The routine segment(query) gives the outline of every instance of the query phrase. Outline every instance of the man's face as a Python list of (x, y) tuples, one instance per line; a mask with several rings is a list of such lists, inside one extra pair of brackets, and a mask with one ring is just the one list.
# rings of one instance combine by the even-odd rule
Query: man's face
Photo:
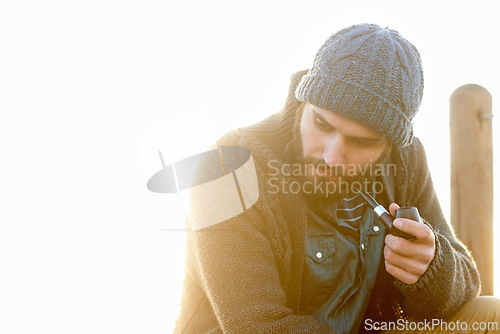
[(356, 122), (322, 108), (306, 103), (303, 112), (300, 124), (300, 133), (302, 146), (303, 160), (306, 165), (307, 174), (309, 179), (316, 177), (328, 182), (338, 184), (343, 181), (347, 182), (360, 181), (367, 178), (365, 173), (362, 178), (359, 171), (366, 170), (367, 165), (379, 162), (388, 155), (389, 141), (374, 131)]

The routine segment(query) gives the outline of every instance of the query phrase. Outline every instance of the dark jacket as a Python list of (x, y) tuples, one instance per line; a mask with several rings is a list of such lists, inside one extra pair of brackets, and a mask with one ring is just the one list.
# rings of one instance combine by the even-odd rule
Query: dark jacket
[[(330, 333), (329, 328), (318, 322), (310, 315), (300, 313), (299, 306), (304, 263), (307, 216), (307, 203), (301, 193), (274, 194), (267, 181), (270, 173), (268, 162), (274, 160), (280, 163), (293, 163), (290, 148), (295, 111), (299, 105), (293, 93), (304, 71), (293, 75), (289, 94), (284, 109), (257, 124), (231, 132), (218, 141), (218, 145), (234, 145), (247, 147), (251, 150), (258, 176), (259, 198), (255, 205), (239, 215), (216, 225), (216, 229), (203, 229), (187, 233), (186, 270), (180, 313), (176, 323), (175, 333)], [(393, 149), (388, 159), (397, 166), (395, 177), (382, 177), (384, 192), (378, 197), (385, 208), (394, 201), (401, 206), (416, 206), (425, 222), (431, 227), (436, 237), (435, 256), (427, 270), (415, 285), (407, 285), (387, 274), (382, 263), (366, 316), (372, 320), (387, 321), (407, 314), (419, 318), (445, 318), (451, 315), (465, 302), (478, 294), (480, 283), (477, 269), (467, 250), (455, 237), (451, 228), (446, 222), (437, 199), (427, 165), (424, 149), (416, 137), (410, 146)], [(220, 189), (216, 196), (224, 196), (224, 189)], [(195, 198), (190, 205), (196, 205)]]

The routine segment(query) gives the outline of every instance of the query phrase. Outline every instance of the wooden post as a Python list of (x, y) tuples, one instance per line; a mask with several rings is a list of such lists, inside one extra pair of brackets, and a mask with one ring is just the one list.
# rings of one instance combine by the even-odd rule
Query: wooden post
[(450, 97), (450, 116), (451, 180), (451, 222), (459, 239), (466, 244), (475, 259), (481, 278), (482, 287), (481, 295), (493, 295), (493, 164), (492, 141), (492, 98), (489, 92), (481, 86), (470, 84), (457, 88)]

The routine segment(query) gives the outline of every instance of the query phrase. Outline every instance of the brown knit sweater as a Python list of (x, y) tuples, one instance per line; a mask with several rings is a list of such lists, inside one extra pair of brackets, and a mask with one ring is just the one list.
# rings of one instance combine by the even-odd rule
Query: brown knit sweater
[[(217, 145), (235, 145), (247, 147), (251, 150), (258, 176), (259, 196), (257, 203), (241, 214), (211, 227), (187, 233), (186, 270), (180, 313), (176, 323), (175, 333), (332, 333), (328, 327), (318, 322), (310, 315), (300, 313), (299, 308), (304, 260), (307, 217), (307, 202), (301, 194), (281, 193), (274, 194), (267, 181), (270, 173), (268, 161), (275, 160), (280, 163), (292, 163), (294, 158), (289, 155), (295, 111), (298, 105), (293, 93), (299, 79), (306, 72), (302, 71), (292, 76), (289, 96), (283, 109), (258, 124), (231, 132), (219, 141)], [(424, 150), (417, 138), (409, 147), (393, 149), (389, 159), (397, 166), (396, 177), (381, 177), (385, 187), (380, 202), (386, 207), (393, 202), (417, 207), (422, 217), (435, 233), (436, 239), (435, 256), (427, 270), (414, 286), (407, 285), (389, 275), (381, 267), (366, 318), (391, 320), (400, 312), (419, 318), (445, 318), (451, 315), (465, 302), (478, 294), (480, 282), (476, 267), (467, 250), (456, 238), (444, 218), (435, 193), (427, 165)], [(225, 196), (222, 189), (213, 196)], [(191, 204), (196, 205), (196, 197)]]

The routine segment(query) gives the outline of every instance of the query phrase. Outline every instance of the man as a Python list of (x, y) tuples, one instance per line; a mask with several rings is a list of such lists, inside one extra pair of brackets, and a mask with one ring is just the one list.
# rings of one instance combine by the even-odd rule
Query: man
[[(466, 249), (456, 238), (445, 220), (435, 194), (421, 143), (413, 134), (411, 122), (419, 107), (423, 91), (423, 73), (418, 50), (395, 31), (367, 23), (346, 28), (331, 36), (317, 53), (312, 68), (292, 75), (289, 95), (283, 110), (255, 125), (229, 133), (216, 143), (219, 147), (236, 146), (249, 148), (255, 163), (256, 178), (239, 178), (238, 188), (241, 199), (245, 197), (245, 189), (258, 185), (258, 200), (239, 214), (208, 226), (204, 221), (203, 214), (188, 215), (188, 225), (194, 230), (188, 233), (185, 278), (181, 312), (177, 321), (176, 333), (351, 333), (395, 328), (383, 325), (426, 319), (450, 319), (465, 303), (478, 295), (480, 283), (476, 268)], [(393, 226), (414, 236), (412, 241), (389, 234), (357, 193), (357, 188), (363, 188), (394, 215), (398, 205), (418, 207), (420, 220), (396, 219)], [(221, 187), (208, 193), (193, 192), (191, 205), (199, 211), (200, 198), (226, 199), (227, 187)], [(213, 175), (214, 171), (201, 163), (199, 175)], [(225, 160), (221, 154), (221, 170)]]

